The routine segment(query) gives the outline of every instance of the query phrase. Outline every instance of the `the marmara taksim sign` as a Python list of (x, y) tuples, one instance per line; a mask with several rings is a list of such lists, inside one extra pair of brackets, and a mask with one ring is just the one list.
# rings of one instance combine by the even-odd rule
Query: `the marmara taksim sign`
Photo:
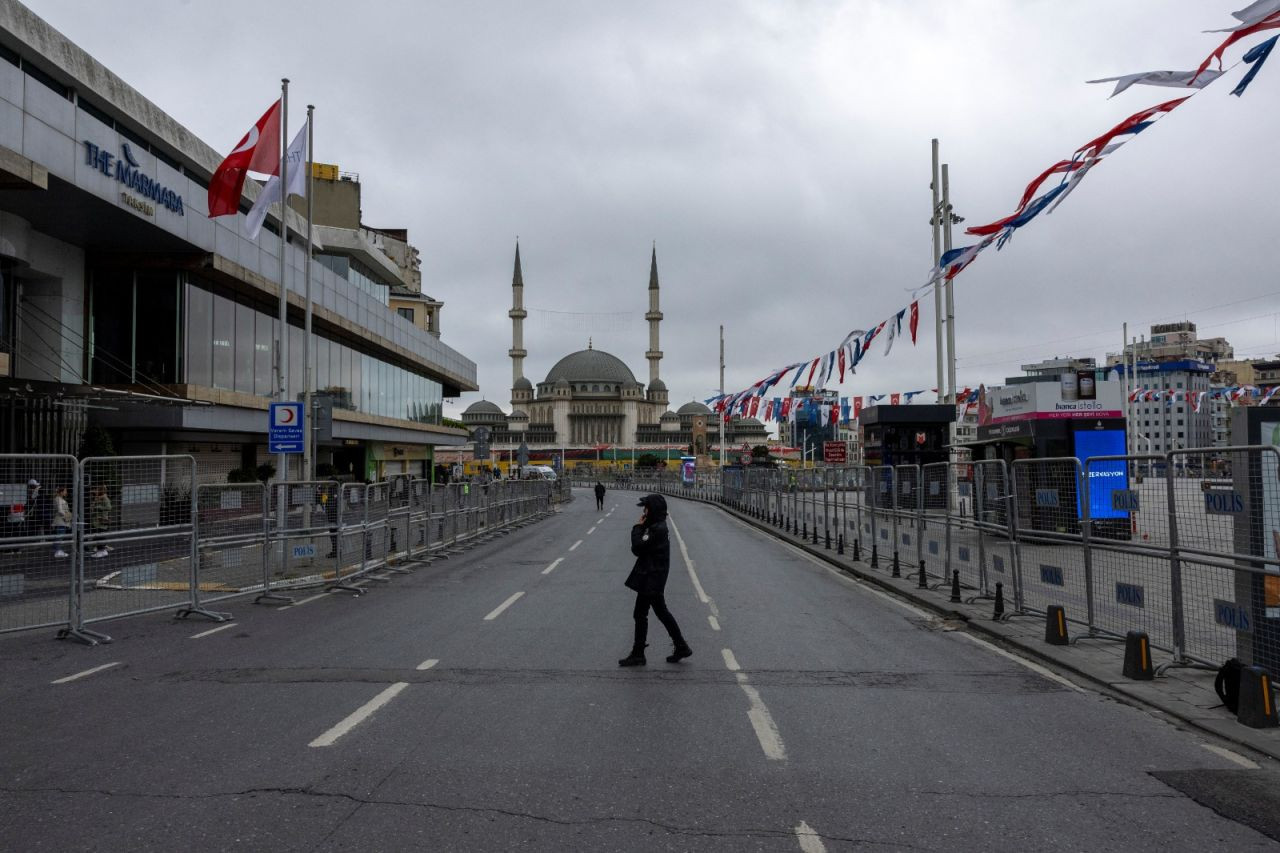
[(117, 157), (94, 143), (84, 140), (86, 164), (98, 170), (108, 177), (114, 176), (116, 180), (143, 197), (165, 207), (178, 215), (185, 215), (183, 201), (181, 195), (142, 172), (127, 142), (121, 143), (121, 156)]

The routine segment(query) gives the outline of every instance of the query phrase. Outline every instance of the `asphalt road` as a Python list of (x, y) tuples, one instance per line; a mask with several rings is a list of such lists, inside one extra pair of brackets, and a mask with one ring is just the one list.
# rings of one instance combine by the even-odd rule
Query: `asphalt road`
[(556, 516), (353, 597), (344, 593), (310, 596), (283, 610), (234, 601), (232, 627), (153, 615), (109, 623), (116, 643), (92, 649), (54, 642), (48, 632), (1, 636), (0, 848), (16, 850), (785, 850), (1269, 850), (1275, 769), (1243, 769), (1248, 759), (1006, 654), (885, 594), (872, 591), (708, 506), (672, 499), (673, 554), (668, 601), (696, 653), (672, 666), (661, 626), (651, 618), (648, 667), (622, 670), (615, 663), (631, 645), (628, 528), (638, 515), (635, 493), (610, 492), (602, 514), (583, 490)]

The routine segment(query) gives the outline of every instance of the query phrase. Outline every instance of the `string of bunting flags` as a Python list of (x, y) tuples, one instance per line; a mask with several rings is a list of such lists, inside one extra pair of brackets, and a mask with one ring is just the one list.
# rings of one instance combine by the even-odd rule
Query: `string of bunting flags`
[(1129, 394), (1129, 402), (1164, 402), (1168, 405), (1178, 402), (1187, 402), (1193, 413), (1199, 412), (1206, 399), (1222, 399), (1227, 401), (1229, 405), (1244, 405), (1253, 400), (1258, 400), (1257, 405), (1267, 406), (1275, 394), (1280, 391), (1280, 386), (1266, 386), (1242, 385), (1197, 392), (1177, 389), (1136, 389)]
[[(1280, 38), (1278, 34), (1249, 48), (1231, 69), (1222, 69), (1222, 59), (1229, 47), (1250, 36), (1280, 27), (1280, 0), (1258, 0), (1231, 15), (1239, 22), (1233, 27), (1205, 32), (1229, 34), (1193, 71), (1156, 70), (1095, 79), (1087, 83), (1115, 83), (1111, 98), (1137, 85), (1192, 89), (1192, 94), (1162, 102), (1134, 113), (1043, 170), (1027, 184), (1012, 213), (987, 224), (968, 227), (965, 234), (981, 238), (978, 242), (946, 251), (923, 285), (912, 292), (910, 304), (876, 325), (851, 331), (838, 346), (823, 354), (780, 368), (740, 392), (713, 396), (704, 401), (718, 413), (745, 415), (748, 409), (759, 410), (768, 391), (785, 380), (790, 388), (799, 385), (823, 388), (834, 378), (843, 385), (846, 375), (855, 375), (857, 366), (866, 356), (874, 339), (883, 335), (885, 342), (883, 355), (888, 356), (907, 319), (912, 345), (917, 343), (920, 300), (941, 284), (953, 280), (992, 244), (1001, 251), (1019, 230), (1042, 214), (1051, 214), (1104, 159), (1243, 62), (1249, 68), (1229, 95), (1242, 96), (1260, 71)], [(1040, 190), (1056, 176), (1058, 181), (1046, 191)]]

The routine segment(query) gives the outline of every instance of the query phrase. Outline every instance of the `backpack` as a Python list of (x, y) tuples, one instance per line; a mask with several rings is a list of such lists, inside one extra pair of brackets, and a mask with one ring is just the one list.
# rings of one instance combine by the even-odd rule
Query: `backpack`
[(1231, 658), (1224, 663), (1218, 671), (1214, 683), (1214, 688), (1227, 710), (1233, 714), (1238, 713), (1238, 700), (1241, 675), (1243, 664), (1238, 658)]

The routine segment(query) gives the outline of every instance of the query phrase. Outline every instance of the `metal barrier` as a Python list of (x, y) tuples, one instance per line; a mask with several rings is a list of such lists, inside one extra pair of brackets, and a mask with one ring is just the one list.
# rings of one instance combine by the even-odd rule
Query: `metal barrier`
[[(78, 500), (99, 501), (102, 494), (109, 503), (106, 528), (81, 529), (74, 546), (82, 571), (70, 633), (84, 633), (87, 624), (130, 615), (187, 605), (192, 601), (195, 553), (195, 460), (189, 455), (129, 456), (87, 458), (80, 463)], [(89, 560), (84, 559), (83, 549), (92, 548)], [(79, 516), (84, 518), (84, 503)]]
[(178, 611), (177, 616), (200, 615), (221, 622), (230, 618), (230, 614), (206, 609), (203, 604), (261, 589), (265, 596), (270, 589), (269, 556), (268, 498), (265, 483), (246, 484), (202, 484), (197, 486), (195, 498), (194, 553), (191, 563), (190, 598), (188, 605)]
[(338, 483), (332, 480), (273, 483), (268, 488), (266, 514), (269, 541), (261, 591), (255, 603), (290, 602), (291, 598), (281, 594), (277, 590), (311, 585), (340, 576), (342, 564), (339, 535), (342, 500)]
[(1087, 575), (1081, 520), (1084, 490), (1081, 462), (1075, 457), (1015, 460), (1012, 467), (1016, 544), (1022, 588), (1021, 611), (1044, 612), (1052, 605), (1062, 605), (1070, 618), (1080, 622), (1088, 611), (1090, 579)]
[[(0, 456), (0, 488), (3, 492), (0, 544), (0, 632), (42, 627), (62, 626), (61, 636), (86, 635), (79, 613), (81, 592), (78, 580), (82, 553), (76, 539), (85, 505), (78, 479), (80, 473), (74, 456), (8, 454)], [(60, 495), (66, 506), (67, 513), (54, 512)]]

